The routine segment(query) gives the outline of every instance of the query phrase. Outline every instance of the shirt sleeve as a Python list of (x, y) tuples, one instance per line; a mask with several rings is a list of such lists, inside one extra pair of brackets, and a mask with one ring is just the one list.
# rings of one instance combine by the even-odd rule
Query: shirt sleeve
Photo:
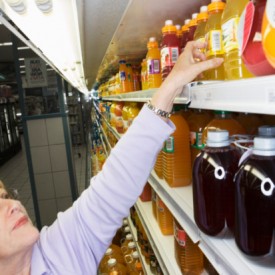
[(83, 272), (75, 274), (97, 274), (95, 273), (88, 273), (96, 270), (98, 264), (110, 243), (117, 229), (121, 226), (123, 217), (128, 216), (130, 207), (134, 204), (138, 197), (141, 193), (155, 162), (158, 153), (162, 147), (163, 143), (175, 129), (174, 125), (171, 121), (165, 122), (145, 106), (144, 106), (128, 130), (119, 141), (111, 152), (105, 163), (101, 172), (91, 179), (91, 183), (87, 190), (83, 192), (78, 200), (74, 202), (73, 206), (63, 213), (59, 213), (57, 219), (53, 225), (42, 229), (40, 240), (40, 246), (43, 251), (44, 257), (53, 265), (57, 262), (67, 270), (72, 270), (75, 272)]

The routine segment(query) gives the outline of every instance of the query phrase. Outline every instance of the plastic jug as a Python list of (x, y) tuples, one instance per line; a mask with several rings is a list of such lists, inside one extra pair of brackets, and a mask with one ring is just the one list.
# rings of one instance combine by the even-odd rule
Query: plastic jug
[[(218, 0), (212, 0), (208, 7), (208, 14), (209, 16), (205, 27), (205, 31), (206, 37), (205, 39), (207, 43), (206, 54), (207, 59), (211, 59), (217, 57), (224, 57), (224, 53), (222, 41), (221, 17), (225, 7), (225, 3)], [(206, 72), (208, 76), (209, 80), (224, 80), (225, 76), (224, 74), (224, 70), (223, 66), (219, 66), (218, 68), (212, 69)]]
[(236, 175), (236, 216), (235, 239), (238, 246), (245, 254), (256, 256), (260, 256), (268, 254), (271, 250), (273, 238), (274, 224), (274, 203), (275, 195), (274, 190), (275, 184), (275, 171), (274, 167), (275, 163), (275, 137), (256, 137), (254, 140), (254, 146), (251, 154), (242, 163)]
[(227, 0), (227, 3), (222, 15), (221, 21), (222, 23), (223, 45), (224, 51), (224, 62), (225, 78), (228, 80), (238, 79), (251, 77), (253, 76), (246, 68), (242, 60), (241, 55), (241, 49), (238, 44), (237, 37), (237, 30), (240, 17), (245, 7), (249, 0)]
[(216, 235), (223, 231), (227, 227), (233, 231), (234, 227), (234, 184), (233, 179), (238, 167), (239, 157), (240, 159), (239, 151), (236, 147), (230, 145), (229, 135), (228, 131), (222, 130), (224, 131), (208, 131), (206, 147), (201, 150), (201, 154), (196, 159), (193, 168), (193, 192), (194, 214), (195, 221), (201, 231), (209, 235)]
[(173, 25), (173, 21), (171, 20), (165, 20), (165, 25), (162, 29), (162, 33), (163, 37), (162, 37), (161, 58), (161, 64), (162, 82), (168, 76), (175, 64), (179, 56), (180, 50), (179, 40), (178, 40), (176, 27)]

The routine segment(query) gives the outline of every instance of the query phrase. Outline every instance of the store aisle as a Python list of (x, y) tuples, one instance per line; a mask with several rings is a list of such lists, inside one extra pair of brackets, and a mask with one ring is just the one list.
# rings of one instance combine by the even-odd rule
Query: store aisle
[[(19, 198), (22, 203), (26, 208), (29, 214), (31, 219), (35, 222), (35, 217), (32, 197), (31, 188), (28, 171), (27, 161), (25, 153), (24, 143), (23, 136), (21, 140), (22, 149), (12, 158), (1, 166), (0, 167), (0, 178), (9, 189), (16, 189), (19, 194)], [(75, 162), (75, 168), (77, 181), (79, 190), (79, 195), (85, 187), (86, 175), (86, 147), (87, 146), (83, 145), (78, 147), (73, 148), (73, 155)]]

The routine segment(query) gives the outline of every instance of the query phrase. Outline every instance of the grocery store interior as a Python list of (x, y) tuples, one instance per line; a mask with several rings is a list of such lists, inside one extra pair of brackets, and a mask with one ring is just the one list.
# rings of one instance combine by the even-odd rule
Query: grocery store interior
[(99, 175), (117, 142), (124, 136), (144, 107), (168, 76), (181, 53), (190, 41), (206, 42), (201, 50), (208, 60), (220, 56), (225, 60), (220, 67), (206, 71), (187, 84), (175, 99), (170, 119), (177, 128), (163, 144), (141, 194), (119, 226), (97, 267), (97, 274), (152, 274), (156, 275), (199, 274), (275, 274), (275, 224), (274, 220), (275, 180), (275, 40), (274, 0), (201, 0), (197, 1), (183, 0), (0, 0), (0, 178), (9, 193), (25, 207), (32, 222), (39, 230), (55, 221), (58, 214), (69, 208), (90, 185), (90, 179)]

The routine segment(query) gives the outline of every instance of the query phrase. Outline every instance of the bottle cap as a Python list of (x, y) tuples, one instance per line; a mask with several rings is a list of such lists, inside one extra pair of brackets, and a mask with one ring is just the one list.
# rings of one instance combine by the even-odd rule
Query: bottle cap
[(132, 234), (127, 234), (126, 236), (126, 240), (132, 240), (133, 238)]
[(154, 37), (150, 37), (149, 40), (149, 42), (155, 42), (156, 40), (156, 38)]
[(217, 10), (224, 10), (226, 4), (223, 2), (219, 0), (212, 0), (210, 4), (208, 6), (208, 12), (209, 12)]
[(112, 248), (108, 248), (105, 253), (105, 255), (111, 255), (113, 251)]
[(207, 12), (208, 9), (206, 5), (205, 6), (201, 6), (200, 9), (200, 13)]
[(120, 59), (119, 64), (126, 64), (126, 61), (125, 60), (121, 60)]
[(129, 242), (128, 244), (128, 248), (132, 249), (132, 248), (136, 247), (136, 246), (135, 242)]
[(230, 133), (226, 130), (218, 130), (214, 131), (210, 130), (207, 133), (207, 138), (206, 145), (210, 147), (222, 147), (230, 145), (229, 134)]
[(275, 137), (275, 126), (271, 125), (262, 125), (264, 126), (260, 126), (258, 129), (258, 135), (260, 136)]
[(137, 251), (133, 251), (135, 252), (132, 252), (132, 258), (137, 259), (139, 258), (139, 253)]
[(199, 15), (198, 13), (197, 21), (199, 22), (205, 20), (209, 19), (208, 18), (208, 10), (207, 6), (201, 6), (200, 11)]
[(166, 20), (165, 23), (165, 25), (162, 29), (162, 33), (171, 32), (175, 32), (175, 34), (177, 30), (176, 28), (173, 24), (173, 21), (171, 20)]
[(115, 258), (110, 258), (112, 259), (109, 259), (107, 263), (109, 267), (111, 267), (115, 265), (116, 265), (117, 261)]
[(131, 227), (127, 226), (124, 228), (124, 232), (130, 232), (130, 228)]
[(255, 137), (254, 140), (253, 154), (265, 156), (270, 156), (275, 155), (275, 137)]

